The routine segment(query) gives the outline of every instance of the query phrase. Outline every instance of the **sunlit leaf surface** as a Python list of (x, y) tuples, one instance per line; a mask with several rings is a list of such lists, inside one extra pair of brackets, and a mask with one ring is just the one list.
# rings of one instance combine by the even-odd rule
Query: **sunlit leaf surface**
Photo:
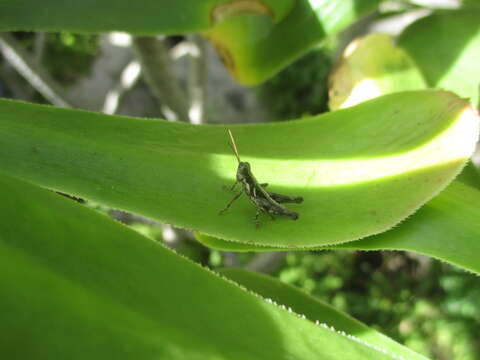
[(234, 183), (237, 162), (229, 147), (226, 129), (221, 126), (199, 126), (169, 123), (165, 121), (120, 117), (6, 101), (0, 101), (0, 169), (48, 188), (95, 200), (99, 202), (224, 239), (253, 244), (279, 246), (295, 248), (320, 246), (354, 240), (387, 230), (409, 215), (444, 188), (461, 169), (473, 150), (477, 136), (477, 117), (465, 101), (447, 92), (437, 91), (422, 91), (392, 94), (363, 103), (357, 106), (312, 118), (278, 124), (232, 126), (242, 160), (251, 162), (253, 172), (261, 182), (269, 183), (269, 191), (304, 197), (304, 203), (290, 205), (301, 217), (296, 221), (280, 216), (273, 222), (266, 216), (261, 216), (261, 227), (255, 227), (253, 220), (255, 209), (246, 197), (241, 197), (225, 215), (217, 215), (234, 194), (221, 187)]

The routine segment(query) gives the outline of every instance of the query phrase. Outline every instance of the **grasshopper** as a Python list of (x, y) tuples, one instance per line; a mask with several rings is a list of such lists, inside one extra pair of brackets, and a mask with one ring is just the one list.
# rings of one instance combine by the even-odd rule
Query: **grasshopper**
[(299, 217), (297, 213), (286, 208), (282, 203), (303, 203), (303, 197), (293, 197), (266, 191), (267, 183), (260, 184), (256, 179), (252, 173), (250, 164), (247, 162), (242, 162), (239, 155), (232, 132), (228, 128), (228, 133), (230, 137), (230, 145), (238, 161), (238, 165), (235, 183), (229, 188), (232, 192), (238, 184), (241, 184), (242, 190), (236, 194), (223, 210), (218, 213), (220, 215), (227, 211), (235, 200), (236, 200), (244, 193), (246, 194), (257, 209), (254, 221), (257, 227), (260, 225), (258, 220), (260, 213), (264, 212), (270, 216), (272, 220), (276, 220), (273, 215), (280, 215), (288, 217), (296, 221)]

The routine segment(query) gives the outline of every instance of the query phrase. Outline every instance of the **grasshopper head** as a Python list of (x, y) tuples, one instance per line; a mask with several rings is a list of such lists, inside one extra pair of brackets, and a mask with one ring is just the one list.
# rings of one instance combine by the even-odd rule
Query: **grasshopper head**
[(238, 168), (237, 171), (237, 181), (242, 182), (242, 181), (251, 177), (251, 171), (250, 164), (247, 162), (239, 162)]

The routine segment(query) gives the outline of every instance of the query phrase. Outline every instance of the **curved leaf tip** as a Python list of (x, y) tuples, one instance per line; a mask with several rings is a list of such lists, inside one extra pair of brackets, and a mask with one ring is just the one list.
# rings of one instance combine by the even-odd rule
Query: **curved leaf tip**
[(391, 35), (374, 33), (351, 42), (346, 48), (342, 57), (330, 77), (329, 102), (330, 109), (345, 108), (387, 93), (411, 90), (426, 89), (427, 85), (422, 75), (406, 51), (395, 45), (394, 39)]

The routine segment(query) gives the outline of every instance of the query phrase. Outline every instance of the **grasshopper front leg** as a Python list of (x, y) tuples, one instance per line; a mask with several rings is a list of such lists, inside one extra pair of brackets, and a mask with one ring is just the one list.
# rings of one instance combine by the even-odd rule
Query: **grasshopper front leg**
[(228, 189), (231, 191), (233, 191), (238, 183), (238, 181), (234, 181), (236, 182)]
[(223, 188), (227, 190), (232, 191), (234, 190), (238, 183), (238, 181), (234, 181), (236, 182), (231, 186), (223, 185)]
[(220, 211), (219, 214), (220, 215), (227, 211), (234, 201), (236, 200), (242, 195), (243, 191), (243, 190), (241, 191), (235, 195), (232, 199), (223, 210)]

